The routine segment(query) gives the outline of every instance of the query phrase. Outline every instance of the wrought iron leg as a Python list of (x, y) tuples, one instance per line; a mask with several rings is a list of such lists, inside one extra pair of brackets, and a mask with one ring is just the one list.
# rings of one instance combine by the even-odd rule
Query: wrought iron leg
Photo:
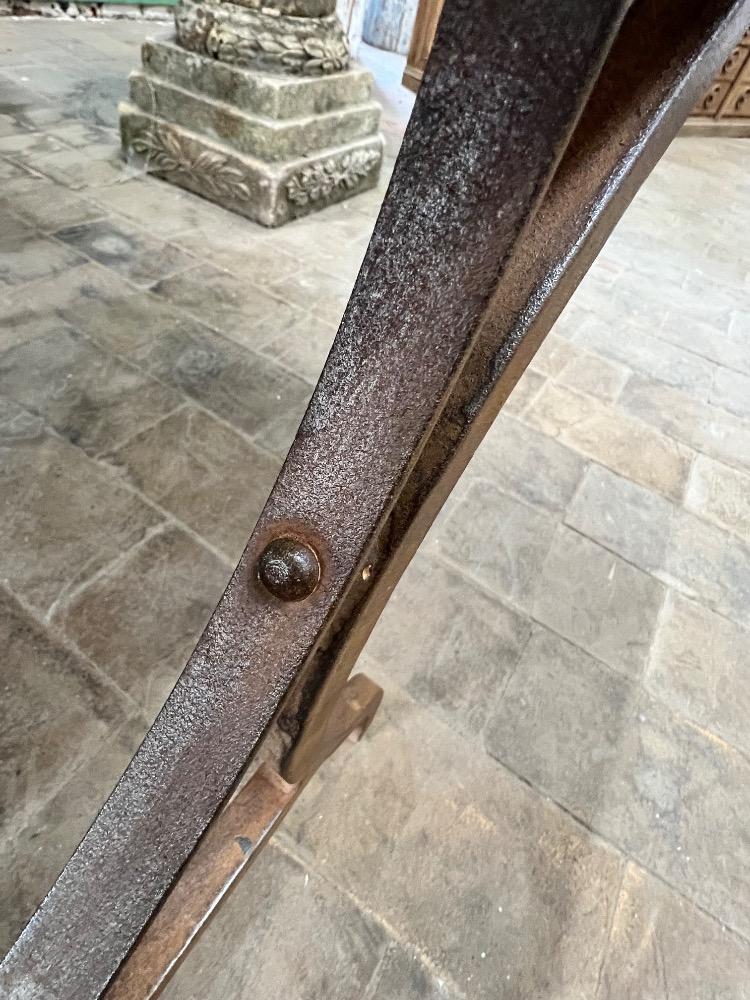
[[(130, 953), (119, 984), (137, 967), (161, 924), (175, 936), (165, 964), (175, 963), (246, 860), (237, 855), (235, 802), (260, 839), (325, 757), (354, 729), (365, 727), (379, 698), (365, 680), (346, 681), (396, 583), (485, 432), (619, 218), (750, 20), (750, 0), (446, 0), (436, 42), (373, 237), (328, 361), (284, 466), (225, 593), (161, 714), (85, 838), (0, 968), (0, 995), (19, 1000), (99, 1000)], [(250, 781), (251, 791), (220, 812), (253, 759), (269, 765)], [(194, 862), (212, 874), (191, 897)], [(194, 917), (181, 919), (176, 902), (184, 896)], [(539, 72), (538, 52), (556, 72)], [(171, 966), (143, 981), (158, 985)], [(217, 860), (207, 860), (207, 844), (216, 842)]]

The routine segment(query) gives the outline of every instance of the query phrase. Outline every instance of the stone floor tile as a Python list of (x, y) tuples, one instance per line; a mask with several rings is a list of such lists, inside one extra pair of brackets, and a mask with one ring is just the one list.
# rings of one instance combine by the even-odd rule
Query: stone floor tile
[(474, 578), (502, 598), (517, 606), (528, 608), (554, 534), (556, 520), (552, 515), (513, 498), (486, 482), (477, 482), (472, 485), (433, 534), (429, 549), (467, 569)]
[(0, 729), (0, 826), (4, 838), (17, 830), (57, 789), (86, 757), (109, 738), (109, 732), (124, 723), (126, 716), (125, 702), (121, 694), (105, 684), (82, 658), (65, 647), (29, 616), (5, 590), (0, 590), (0, 632), (3, 650), (2, 667), (3, 723)]
[(186, 197), (168, 183), (148, 177), (144, 178), (133, 178), (122, 183), (98, 189), (94, 193), (96, 202), (109, 211), (125, 216), (160, 239), (169, 239), (176, 234), (193, 231), (210, 221), (220, 219), (228, 214), (217, 206), (196, 197)]
[(530, 362), (531, 369), (551, 378), (557, 377), (576, 354), (577, 350), (572, 342), (553, 331), (546, 338)]
[[(679, 292), (680, 306), (691, 312), (698, 321), (726, 330), (734, 311), (747, 308), (750, 303), (750, 289), (741, 287), (731, 281), (726, 282), (718, 281), (715, 275), (706, 274), (694, 268), (688, 275)], [(739, 263), (744, 263), (740, 254)]]
[[(284, 226), (276, 230), (269, 229), (211, 203), (205, 202), (212, 210), (192, 228), (184, 229), (172, 238), (174, 243), (194, 255), (216, 261), (219, 254), (225, 261), (218, 266), (231, 271), (230, 261), (239, 261), (248, 253), (256, 257), (255, 251), (264, 246), (267, 252), (265, 259), (257, 259), (264, 272), (275, 254), (283, 260), (298, 259), (277, 244), (277, 235), (284, 232)], [(168, 185), (154, 181), (164, 190)], [(195, 202), (201, 199), (190, 198)]]
[(498, 759), (662, 877), (715, 916), (746, 935), (750, 929), (750, 841), (746, 833), (750, 819), (750, 761), (719, 739), (670, 715), (661, 705), (640, 692), (638, 687), (550, 633), (538, 633), (527, 646), (485, 734), (487, 749)]
[[(743, 299), (739, 304), (735, 303), (735, 306), (730, 315), (728, 330), (729, 337), (733, 342), (746, 343), (747, 334), (750, 329), (750, 302)], [(744, 370), (748, 370), (741, 366), (726, 360), (721, 363), (733, 368)]]
[(168, 527), (128, 553), (107, 573), (97, 577), (57, 611), (55, 621), (94, 662), (141, 706), (150, 721), (154, 718), (172, 688), (228, 581), (229, 573), (225, 564), (181, 530)]
[(157, 424), (135, 436), (122, 447), (104, 458), (120, 471), (134, 487), (180, 519), (234, 563), (238, 560), (279, 471), (280, 463), (210, 415), (191, 406), (187, 406)]
[(718, 367), (713, 387), (709, 396), (709, 402), (732, 413), (741, 418), (746, 420), (750, 419), (750, 376), (727, 368)]
[(427, 968), (419, 956), (401, 947), (394, 945), (388, 950), (377, 971), (364, 1000), (456, 1000), (463, 999), (467, 994), (453, 990), (443, 977)]
[(4, 189), (7, 182), (27, 179), (30, 175), (22, 166), (6, 159), (0, 158), (0, 178), (4, 183)]
[(308, 871), (272, 844), (253, 866), (251, 875), (240, 883), (164, 991), (164, 1000), (227, 1000), (231, 997), (251, 996), (297, 1000), (350, 1000), (363, 997), (389, 942), (386, 933), (376, 921), (322, 877)]
[(535, 356), (532, 362), (534, 369), (552, 378), (560, 384), (576, 391), (586, 393), (607, 401), (616, 399), (631, 373), (625, 366), (608, 360), (592, 352), (583, 350), (570, 341), (555, 333), (551, 333)]
[(624, 225), (617, 226), (597, 259), (597, 263), (604, 262), (616, 268), (613, 281), (618, 290), (626, 287), (635, 297), (641, 293), (645, 279), (651, 292), (655, 275), (669, 286), (671, 299), (684, 280), (687, 269), (694, 261), (693, 256), (685, 260), (684, 247), (676, 247), (674, 239), (670, 239), (663, 231), (651, 224), (648, 216), (638, 221), (638, 202), (631, 206), (633, 211), (626, 210)]
[(612, 362), (586, 351), (578, 351), (569, 360), (557, 377), (559, 383), (577, 391), (587, 393), (607, 401), (616, 400), (631, 373), (624, 365)]
[(85, 147), (111, 139), (112, 137), (108, 130), (89, 121), (84, 121), (73, 119), (67, 119), (54, 124), (48, 125), (45, 129), (46, 134), (62, 141), (68, 146), (75, 147)]
[(606, 938), (606, 926), (620, 883), (620, 859), (559, 810), (462, 741), (428, 712), (388, 690), (381, 711), (364, 741), (335, 756), (311, 782), (280, 835), (284, 844), (294, 838), (295, 849), (386, 921), (402, 939), (414, 943), (429, 963), (473, 1000), (535, 1000), (541, 995), (572, 999), (592, 994)]
[[(309, 327), (320, 324), (331, 329), (331, 342), (338, 328), (338, 323), (322, 319), (287, 303), (283, 309), (275, 309), (262, 319), (246, 329), (244, 333), (232, 336), (234, 340), (242, 346), (269, 355), (268, 345), (276, 341), (280, 344), (288, 334), (291, 343), (303, 336), (303, 332)], [(300, 364), (304, 361), (300, 350)], [(289, 363), (285, 362), (285, 367), (292, 367)]]
[[(13, 163), (0, 157), (0, 178), (3, 182), (3, 193), (7, 195), (6, 186), (9, 182), (16, 183), (21, 183), (31, 179), (30, 173), (19, 164)], [(10, 210), (7, 202), (7, 198), (3, 198), (6, 210)]]
[(28, 441), (41, 437), (44, 433), (44, 423), (40, 416), (31, 413), (11, 400), (0, 396), (0, 443), (9, 444), (14, 441)]
[(23, 187), (16, 185), (7, 200), (9, 211), (45, 233), (50, 233), (62, 227), (88, 222), (101, 216), (102, 210), (89, 201), (62, 188), (58, 185), (39, 177), (27, 177)]
[(619, 898), (607, 955), (596, 1000), (666, 1000), (671, 997), (681, 1000), (750, 1000), (750, 947), (746, 941), (731, 933), (639, 867), (631, 864), (627, 870)]
[(4, 112), (16, 117), (48, 103), (44, 96), (27, 86), (21, 85), (18, 81), (19, 75), (14, 68), (9, 74), (0, 74), (0, 82), (2, 86), (3, 101), (2, 106)]
[(39, 234), (34, 227), (21, 219), (8, 212), (4, 222), (3, 237), (4, 243), (8, 248), (8, 253), (7, 260), (10, 261), (12, 252), (16, 246), (22, 246), (24, 242), (28, 242), (39, 238)]
[(648, 423), (677, 440), (683, 442), (696, 450), (733, 466), (750, 470), (750, 421), (743, 421), (724, 410), (693, 398), (660, 382), (634, 375), (625, 387), (619, 403), (626, 412)]
[(553, 512), (564, 510), (571, 500), (582, 476), (585, 460), (568, 448), (520, 423), (504, 411), (497, 419), (476, 452), (465, 473), (468, 478), (488, 481), (523, 500)]
[[(59, 789), (46, 805), (31, 816), (27, 825), (14, 837), (7, 839), (0, 851), (0, 897), (3, 901), (0, 911), (0, 954), (4, 954), (18, 935), (79, 843), (99, 809), (126, 767), (140, 742), (145, 724), (136, 719), (127, 721), (119, 729), (109, 728), (105, 738), (84, 756), (69, 779), (64, 780), (62, 775), (56, 775)], [(34, 733), (33, 740), (39, 739), (39, 733)]]
[(586, 472), (580, 488), (565, 517), (566, 524), (621, 556), (628, 561), (647, 571), (655, 572), (664, 566), (675, 509), (667, 500), (596, 464), (591, 464)]
[(481, 729), (494, 698), (513, 669), (530, 633), (530, 623), (495, 600), (491, 599), (459, 573), (444, 567), (425, 557), (418, 557), (410, 566), (398, 587), (396, 600), (387, 607), (367, 646), (367, 655), (380, 663), (384, 673), (419, 702), (437, 707), (444, 715), (470, 732)]
[(687, 509), (710, 521), (750, 543), (750, 475), (739, 471), (700, 454), (694, 462), (685, 499), (685, 505)]
[(180, 395), (136, 367), (110, 355), (70, 328), (57, 333), (46, 335), (16, 346), (0, 355), (0, 392), (41, 416), (64, 437), (91, 454), (115, 447), (146, 426), (151, 424), (176, 408), (183, 401)]
[(32, 229), (12, 237), (5, 235), (0, 253), (0, 285), (12, 286), (63, 273), (85, 262), (85, 257), (49, 238), (36, 233)]
[(67, 144), (41, 131), (35, 132), (20, 132), (0, 138), (0, 154), (13, 161), (25, 164), (30, 164), (40, 157), (68, 150)]
[(3, 113), (0, 113), (0, 137), (3, 137), (15, 135), (19, 129), (18, 123), (15, 117), (11, 115)]
[(253, 335), (254, 326), (264, 319), (272, 319), (282, 325), (286, 317), (299, 319), (299, 311), (262, 290), (210, 264), (204, 264), (170, 278), (158, 282), (154, 287), (153, 291), (199, 320), (229, 336), (243, 346), (250, 347), (258, 346)]
[(489, 753), (535, 787), (554, 798), (585, 823), (615, 835), (616, 842), (630, 848), (641, 847), (654, 820), (648, 802), (632, 801), (633, 793), (626, 770), (632, 765), (631, 748), (627, 746), (640, 705), (639, 689), (631, 681), (600, 664), (583, 651), (547, 629), (537, 627), (485, 728), (484, 740)]
[(282, 418), (267, 425), (256, 437), (256, 442), (269, 453), (276, 456), (280, 460), (285, 459), (298, 430), (307, 407), (312, 390), (310, 388), (309, 395), (302, 400), (299, 405), (295, 405), (283, 414)]
[(98, 187), (119, 184), (125, 175), (125, 165), (120, 161), (114, 144), (107, 142), (100, 144), (92, 144), (84, 147), (67, 149), (41, 155), (35, 155), (30, 162), (34, 169), (57, 183), (73, 190), (93, 189)]
[[(34, 104), (27, 107), (17, 114), (15, 119), (19, 128), (30, 131), (36, 131), (43, 130), (47, 133), (50, 128), (74, 120), (58, 106), (46, 105), (40, 100), (39, 95)], [(34, 51), (38, 50), (38, 38), (34, 46)]]
[(540, 392), (524, 414), (525, 421), (569, 447), (649, 489), (679, 502), (684, 493), (693, 454), (688, 448), (645, 424), (627, 417), (614, 408), (589, 397), (550, 382)]
[(352, 284), (345, 278), (329, 274), (319, 269), (308, 266), (284, 279), (269, 285), (269, 290), (281, 300), (292, 303), (301, 309), (310, 310), (331, 323), (338, 324), (342, 317), (352, 289)]
[[(249, 222), (243, 219), (245, 238), (241, 247), (237, 246), (239, 239), (233, 237), (232, 229), (218, 225), (210, 230), (210, 260), (213, 265), (230, 272), (242, 281), (249, 281), (255, 286), (265, 286), (291, 276), (303, 266), (301, 261), (273, 245), (268, 236), (257, 235)], [(207, 246), (205, 229), (194, 233), (183, 234), (174, 242), (200, 259), (206, 256)], [(222, 228), (225, 232), (222, 240)]]
[(43, 435), (31, 425), (25, 437), (15, 423), (11, 437), (0, 440), (0, 501), (5, 512), (0, 530), (2, 556), (0, 578), (25, 601), (44, 614), (60, 599), (140, 539), (161, 520), (160, 516), (130, 491), (117, 484), (109, 473), (85, 456), (81, 450), (60, 439)]
[(13, 287), (0, 296), (0, 351), (43, 335), (55, 333), (69, 325), (62, 320), (66, 309), (83, 300), (107, 304), (124, 295), (132, 294), (133, 289), (114, 273), (96, 264), (84, 263), (56, 276)]
[(736, 320), (733, 326), (722, 320), (716, 325), (700, 321), (685, 308), (672, 308), (667, 314), (662, 324), (654, 331), (654, 335), (660, 339), (679, 346), (689, 346), (690, 351), (718, 364), (750, 375), (750, 346), (744, 324)]
[(531, 403), (546, 381), (545, 377), (540, 373), (532, 368), (527, 368), (503, 405), (502, 413), (509, 416), (521, 417), (530, 403)]
[(333, 342), (337, 328), (335, 324), (321, 319), (311, 313), (307, 313), (262, 347), (260, 353), (283, 365), (313, 384), (317, 381)]
[(157, 241), (147, 236), (128, 223), (101, 219), (60, 229), (54, 234), (56, 239), (103, 265), (112, 269), (134, 284), (147, 286), (163, 278), (195, 266), (195, 259), (172, 245)]
[(71, 329), (61, 317), (59, 311), (45, 301), (37, 301), (35, 297), (29, 299), (24, 286), (16, 286), (15, 292), (24, 290), (24, 295), (0, 295), (0, 354), (15, 346), (24, 345), (36, 337), (51, 334), (58, 334), (62, 331)]
[(746, 668), (750, 658), (750, 631), (675, 592), (669, 592), (646, 670), (646, 684), (649, 690), (680, 713), (750, 754), (750, 677)]
[(205, 407), (254, 438), (265, 447), (274, 435), (291, 438), (304, 411), (311, 391), (309, 384), (269, 361), (242, 349), (235, 343), (206, 330), (202, 332), (181, 330), (167, 332), (134, 357), (146, 370), (168, 384), (178, 388)]
[(160, 337), (172, 333), (176, 336), (192, 332), (209, 334), (207, 328), (160, 298), (142, 290), (135, 293), (130, 287), (123, 286), (124, 294), (116, 298), (104, 299), (83, 295), (77, 297), (70, 303), (60, 308), (59, 313), (72, 328), (83, 333), (104, 349), (125, 357), (129, 357), (149, 347)]
[[(552, 335), (575, 343), (578, 329), (596, 322), (596, 313), (584, 305), (579, 295), (580, 285), (578, 290), (566, 305), (556, 321), (552, 329)], [(581, 345), (577, 345), (582, 350), (586, 350)]]
[(614, 668), (634, 677), (640, 677), (653, 639), (657, 618), (664, 599), (664, 587), (654, 579), (587, 538), (560, 524), (539, 577), (532, 607), (534, 617)]
[[(340, 279), (341, 273), (338, 269), (338, 262), (342, 254), (342, 250), (350, 241), (340, 232), (338, 240), (320, 238), (320, 231), (314, 224), (314, 219), (308, 218), (295, 221), (284, 226), (270, 235), (272, 239), (274, 248), (279, 249), (304, 262), (314, 262), (316, 268)], [(297, 288), (298, 293), (309, 308), (309, 290)], [(364, 255), (364, 248), (358, 239), (355, 251), (360, 260)], [(372, 222), (368, 227), (372, 230)]]
[(750, 545), (691, 514), (681, 510), (676, 512), (660, 576), (667, 582), (673, 582), (689, 596), (694, 597), (712, 609), (742, 624), (750, 625)]
[(576, 345), (598, 353), (644, 375), (662, 380), (666, 384), (682, 389), (699, 399), (705, 399), (712, 385), (714, 366), (703, 358), (662, 341), (630, 325), (620, 323), (610, 324), (598, 315), (589, 322), (583, 323), (577, 328), (575, 339)]

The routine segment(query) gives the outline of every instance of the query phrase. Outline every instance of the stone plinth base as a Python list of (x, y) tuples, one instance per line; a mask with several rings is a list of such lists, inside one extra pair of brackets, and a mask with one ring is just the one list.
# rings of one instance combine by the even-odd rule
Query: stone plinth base
[(359, 67), (319, 77), (273, 75), (234, 66), (186, 50), (170, 41), (148, 41), (142, 46), (143, 69), (130, 75), (130, 101), (120, 105), (121, 136), (125, 156), (149, 171), (266, 226), (275, 226), (373, 187), (379, 175), (383, 145), (379, 130), (380, 107), (371, 100), (372, 77)]

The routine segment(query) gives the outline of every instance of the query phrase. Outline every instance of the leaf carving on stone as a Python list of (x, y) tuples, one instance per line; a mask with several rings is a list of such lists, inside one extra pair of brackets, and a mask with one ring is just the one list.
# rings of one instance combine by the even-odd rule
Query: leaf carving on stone
[[(340, 27), (326, 26), (324, 35), (312, 34), (308, 36), (283, 29), (284, 25), (260, 31), (257, 26), (233, 22), (224, 15), (207, 12), (202, 4), (191, 4), (177, 7), (175, 18), (178, 40), (184, 47), (224, 62), (252, 68), (254, 63), (277, 63), (280, 70), (292, 73), (317, 75), (343, 71), (349, 66), (349, 53), (345, 37)], [(272, 24), (277, 18), (265, 18)]]
[(163, 174), (176, 180), (183, 176), (216, 197), (240, 200), (250, 200), (252, 192), (244, 171), (233, 165), (230, 158), (206, 149), (194, 153), (178, 134), (167, 128), (155, 126), (135, 137), (130, 143), (134, 151), (145, 158), (147, 170)]
[(329, 197), (338, 189), (351, 190), (367, 177), (371, 170), (380, 161), (381, 153), (377, 150), (356, 150), (338, 159), (332, 158), (304, 167), (290, 178), (286, 184), (287, 197), (293, 203), (299, 206), (304, 206)]

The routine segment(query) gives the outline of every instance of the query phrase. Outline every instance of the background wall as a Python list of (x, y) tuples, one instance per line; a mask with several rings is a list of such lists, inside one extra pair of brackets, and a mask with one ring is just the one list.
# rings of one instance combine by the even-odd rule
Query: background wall
[(391, 51), (407, 55), (418, 5), (418, 0), (365, 0), (362, 38), (369, 44)]

